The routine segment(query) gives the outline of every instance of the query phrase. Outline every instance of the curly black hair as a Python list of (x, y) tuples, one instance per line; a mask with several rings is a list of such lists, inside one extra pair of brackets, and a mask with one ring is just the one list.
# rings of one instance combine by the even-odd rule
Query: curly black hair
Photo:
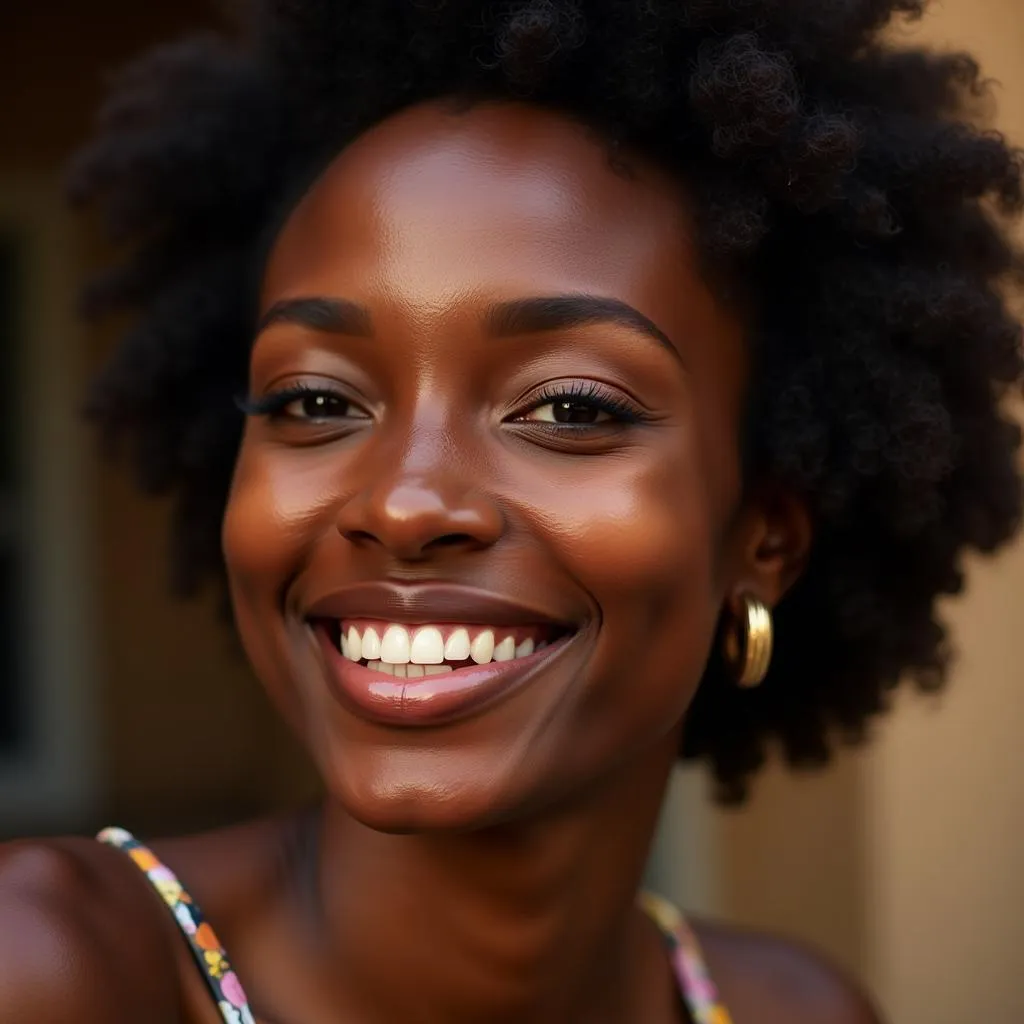
[(709, 265), (726, 266), (752, 291), (756, 312), (751, 342), (756, 368), (745, 454), (749, 477), (777, 480), (803, 497), (813, 513), (817, 536), (807, 572), (776, 612), (776, 653), (767, 681), (755, 692), (735, 688), (713, 658), (686, 722), (683, 756), (708, 759), (724, 799), (740, 800), (774, 740), (794, 765), (823, 764), (835, 739), (858, 740), (902, 677), (930, 690), (941, 683), (950, 654), (935, 602), (962, 589), (962, 556), (971, 549), (989, 553), (1013, 536), (1021, 517), (1020, 432), (1003, 405), (1024, 379), (1020, 328), (1005, 297), (1023, 268), (1007, 226), (1024, 205), (1021, 156), (1000, 137), (976, 124), (986, 108), (986, 85), (971, 57), (892, 48), (881, 33), (894, 16), (919, 17), (926, 0), (271, 0), (247, 5), (235, 31), (188, 39), (146, 55), (123, 73), (101, 115), (98, 133), (71, 169), (72, 198), (97, 209), (125, 256), (87, 291), (93, 312), (132, 311), (136, 316), (91, 394), (89, 411), (108, 441), (127, 448), (143, 488), (175, 496), (173, 552), (177, 589), (187, 594), (224, 573), (219, 530), (243, 421), (232, 400), (244, 389), (261, 262), (283, 215), (331, 157), (361, 132), (402, 107), (430, 98), (514, 98), (557, 109), (599, 131), (611, 146), (635, 146), (679, 175), (697, 200), (700, 245)]

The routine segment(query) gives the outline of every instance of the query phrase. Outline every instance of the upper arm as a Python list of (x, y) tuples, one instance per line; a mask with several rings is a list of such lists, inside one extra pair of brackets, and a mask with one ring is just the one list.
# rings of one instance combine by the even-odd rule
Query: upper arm
[(0, 1021), (45, 1021), (49, 1024), (115, 1024), (145, 1020), (160, 1024), (177, 1024), (180, 1018), (176, 988), (159, 938), (139, 915), (123, 915), (118, 895), (112, 905), (104, 897), (109, 886), (94, 864), (75, 855), (75, 850), (55, 845), (22, 843), (0, 848)]
[(819, 954), (799, 944), (771, 937), (706, 926), (699, 930), (711, 973), (720, 987), (722, 999), (736, 1024), (883, 1024), (881, 1017), (861, 988), (845, 974)]

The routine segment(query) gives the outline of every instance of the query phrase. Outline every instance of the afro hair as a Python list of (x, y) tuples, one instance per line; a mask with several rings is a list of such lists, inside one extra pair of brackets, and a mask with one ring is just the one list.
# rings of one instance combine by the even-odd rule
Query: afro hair
[(328, 160), (361, 132), (404, 106), (432, 98), (515, 99), (559, 110), (598, 130), (611, 146), (635, 146), (679, 176), (695, 196), (702, 253), (732, 270), (755, 297), (751, 339), (756, 367), (744, 455), (749, 476), (777, 481), (802, 496), (813, 514), (817, 538), (805, 575), (777, 610), (775, 658), (764, 685), (752, 692), (732, 686), (713, 657), (687, 719), (682, 754), (709, 761), (723, 799), (739, 800), (774, 742), (794, 765), (821, 764), (837, 738), (856, 741), (902, 678), (931, 690), (941, 684), (950, 655), (936, 600), (962, 589), (965, 552), (991, 552), (1012, 537), (1021, 518), (1020, 434), (1003, 401), (1024, 379), (1020, 330), (1005, 298), (1022, 267), (1007, 226), (1024, 204), (1020, 154), (977, 123), (986, 106), (986, 87), (972, 58), (891, 47), (882, 32), (893, 17), (919, 17), (925, 0), (253, 0), (226, 34), (190, 38), (147, 54), (121, 74), (71, 175), (72, 199), (97, 211), (123, 256), (87, 289), (93, 313), (130, 312), (131, 322), (92, 392), (88, 409), (105, 439), (126, 452), (144, 489), (174, 496), (173, 559), (176, 587), (185, 594), (224, 576), (220, 529), (243, 420), (233, 401), (245, 386), (260, 268), (277, 225)]

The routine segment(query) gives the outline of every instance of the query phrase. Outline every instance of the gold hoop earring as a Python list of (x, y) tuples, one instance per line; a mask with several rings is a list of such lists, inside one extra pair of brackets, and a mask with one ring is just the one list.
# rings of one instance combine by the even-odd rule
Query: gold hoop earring
[(749, 594), (743, 594), (743, 610), (741, 615), (731, 616), (725, 632), (724, 641), (725, 660), (737, 685), (743, 688), (756, 688), (766, 677), (771, 660), (773, 643), (773, 627), (771, 614), (767, 606), (757, 598)]

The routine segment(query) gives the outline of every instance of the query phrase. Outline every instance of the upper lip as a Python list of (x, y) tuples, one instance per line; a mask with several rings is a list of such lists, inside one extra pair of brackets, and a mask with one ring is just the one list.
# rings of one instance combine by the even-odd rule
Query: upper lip
[(418, 624), (454, 622), (483, 625), (520, 625), (547, 624), (564, 627), (570, 624), (548, 612), (531, 605), (487, 591), (459, 585), (429, 584), (411, 586), (379, 582), (365, 582), (341, 588), (313, 601), (306, 614), (309, 619), (344, 619), (361, 618)]

